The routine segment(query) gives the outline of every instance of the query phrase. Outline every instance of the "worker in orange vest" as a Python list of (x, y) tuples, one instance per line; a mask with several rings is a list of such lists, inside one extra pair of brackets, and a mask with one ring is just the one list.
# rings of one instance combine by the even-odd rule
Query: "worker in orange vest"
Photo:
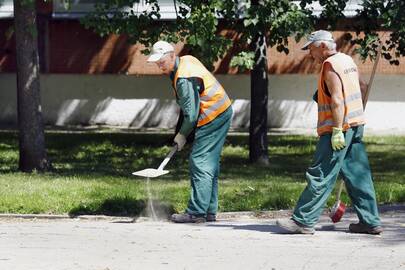
[(301, 48), (309, 51), (310, 55), (316, 60), (323, 64), (318, 81), (318, 92), (316, 96), (318, 107), (318, 118), (317, 131), (319, 138), (313, 163), (306, 173), (308, 184), (299, 199), (291, 219), (276, 220), (278, 225), (290, 233), (312, 234), (315, 232), (314, 227), (320, 216), (328, 197), (333, 189), (339, 174), (343, 176), (349, 196), (359, 219), (359, 223), (350, 224), (349, 231), (355, 233), (380, 234), (382, 230), (378, 212), (376, 198), (368, 159), (362, 139), (365, 121), (364, 117), (363, 100), (367, 85), (359, 80), (358, 68), (350, 56), (336, 51), (336, 44), (330, 32), (321, 30), (311, 33), (306, 44)]
[(171, 221), (178, 223), (196, 223), (208, 221), (215, 221), (218, 207), (218, 180), (220, 156), (227, 133), (229, 129), (233, 112), (231, 102), (224, 89), (216, 79), (204, 66), (199, 60), (190, 55), (180, 57), (176, 56), (173, 46), (169, 43), (164, 41), (158, 41), (153, 46), (148, 62), (155, 62), (163, 73), (170, 76), (177, 103), (180, 107), (184, 117), (179, 131), (174, 138), (180, 152), (186, 143), (187, 136), (195, 129), (195, 136), (189, 160), (189, 165), (191, 180), (191, 194), (186, 211), (182, 214), (172, 214)]

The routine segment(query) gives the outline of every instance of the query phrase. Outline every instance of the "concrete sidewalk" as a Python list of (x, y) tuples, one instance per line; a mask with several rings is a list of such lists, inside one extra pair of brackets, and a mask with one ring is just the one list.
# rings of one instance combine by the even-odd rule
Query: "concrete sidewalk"
[(95, 270), (170, 269), (202, 269), (206, 270), (223, 269), (284, 269), (288, 270), (299, 269), (342, 269), (346, 270), (361, 269), (405, 269), (405, 207), (398, 207), (382, 213), (382, 219), (385, 231), (382, 236), (360, 235), (347, 233), (348, 224), (357, 220), (353, 213), (347, 213), (342, 221), (335, 228), (325, 215), (316, 228), (317, 232), (314, 236), (280, 234), (280, 230), (275, 225), (275, 219), (263, 218), (259, 219), (240, 216), (200, 225), (175, 224), (164, 221), (156, 222), (140, 220), (134, 223), (128, 218), (106, 220), (58, 219), (34, 219), (0, 218), (0, 270), (47, 270), (78, 269)]

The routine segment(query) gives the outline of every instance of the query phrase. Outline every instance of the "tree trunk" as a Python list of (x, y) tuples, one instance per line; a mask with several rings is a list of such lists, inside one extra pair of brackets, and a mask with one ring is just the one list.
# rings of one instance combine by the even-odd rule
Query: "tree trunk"
[(19, 169), (24, 172), (31, 172), (35, 170), (42, 172), (49, 169), (49, 165), (46, 154), (45, 146), (44, 129), (40, 101), (39, 61), (38, 56), (38, 49), (35, 0), (14, 0), (14, 18), (16, 41), (17, 69), (17, 97), (19, 136), (19, 148), (20, 152), (19, 163)]
[(267, 55), (267, 47), (264, 35), (258, 35), (254, 43), (255, 49), (255, 65), (251, 73), (251, 108), (249, 134), (249, 156), (250, 162), (259, 164), (260, 165), (269, 165), (267, 130), (268, 82)]

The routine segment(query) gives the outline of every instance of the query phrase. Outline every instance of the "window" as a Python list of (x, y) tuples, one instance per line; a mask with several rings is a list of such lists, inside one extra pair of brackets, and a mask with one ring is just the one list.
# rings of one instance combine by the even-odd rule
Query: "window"
[(13, 16), (13, 0), (0, 0), (0, 18), (12, 18)]
[[(85, 16), (85, 14), (94, 10), (95, 3), (101, 3), (108, 0), (53, 0), (53, 18), (67, 18), (76, 19)], [(159, 0), (161, 12), (161, 19), (165, 20), (176, 19), (176, 11), (174, 7), (175, 0)], [(0, 0), (0, 18), (13, 18), (13, 0)], [(349, 0), (345, 10), (345, 16), (354, 16), (356, 9), (361, 9), (361, 4), (362, 0)], [(145, 0), (139, 0), (139, 4), (134, 8), (139, 11), (142, 11), (148, 8)], [(319, 15), (322, 9), (318, 2), (314, 2), (311, 6), (313, 8), (315, 15)], [(299, 1), (291, 1), (297, 4), (299, 4)], [(179, 4), (177, 1), (177, 7)]]
[[(68, 0), (53, 0), (53, 11), (54, 9), (53, 17), (58, 18), (73, 18), (71, 19), (79, 18), (83, 16), (87, 13), (93, 11), (95, 3), (105, 2), (108, 0), (70, 0), (70, 5)], [(176, 19), (174, 4), (174, 0), (159, 0), (161, 12), (162, 19)], [(145, 0), (140, 0), (139, 3), (134, 5), (135, 10), (140, 12), (148, 8), (148, 5)]]
[(53, 17), (60, 18), (71, 18), (73, 19), (81, 17), (85, 15), (85, 14), (94, 10), (94, 6), (97, 1), (99, 3), (106, 2), (106, 0), (54, 0), (53, 3)]

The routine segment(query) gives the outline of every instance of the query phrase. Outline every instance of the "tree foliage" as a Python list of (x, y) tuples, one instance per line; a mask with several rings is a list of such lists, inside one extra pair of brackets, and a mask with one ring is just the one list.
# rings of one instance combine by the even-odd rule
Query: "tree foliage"
[[(250, 45), (257, 35), (265, 35), (266, 43), (269, 47), (276, 47), (279, 52), (289, 53), (288, 46), (288, 37), (294, 37), (298, 42), (304, 35), (312, 30), (312, 25), (308, 11), (301, 9), (291, 1), (286, 0), (254, 1), (238, 1), (238, 18), (240, 23), (235, 24), (236, 30), (241, 33), (240, 44), (246, 45)], [(242, 46), (238, 55), (236, 55), (230, 65), (242, 67), (242, 69), (251, 69), (254, 67), (251, 64), (255, 55), (247, 52), (253, 50), (252, 46)]]
[[(368, 58), (375, 59), (380, 42), (382, 43), (382, 56), (391, 64), (399, 65), (399, 57), (405, 56), (405, 1), (401, 0), (364, 0), (359, 3), (361, 8), (356, 10), (353, 22), (346, 30), (351, 31), (355, 31), (355, 36), (348, 33), (346, 37), (353, 45), (357, 45), (355, 50), (364, 61)], [(351, 1), (349, 0), (320, 0), (319, 3), (323, 9), (320, 15), (320, 19), (325, 21), (328, 29), (332, 30), (336, 28), (336, 23), (341, 19), (345, 18), (344, 10)], [(310, 10), (310, 5), (319, 1), (311, 0), (302, 0), (300, 4), (303, 9)], [(310, 15), (315, 18), (313, 13)]]
[(199, 58), (208, 66), (224, 55), (232, 44), (233, 38), (218, 34), (220, 21), (222, 22), (225, 28), (236, 31), (240, 34), (238, 42), (241, 53), (237, 55), (236, 60), (232, 62), (244, 68), (252, 69), (253, 54), (245, 52), (253, 49), (249, 46), (257, 34), (265, 34), (268, 46), (277, 46), (277, 50), (288, 53), (288, 37), (295, 35), (298, 41), (306, 33), (311, 30), (309, 18), (307, 12), (288, 0), (252, 1), (224, 0), (204, 1), (182, 0), (174, 1), (178, 7), (175, 21), (156, 21), (161, 18), (158, 0), (146, 0), (150, 8), (142, 11), (137, 10), (140, 0), (109, 0), (102, 3), (96, 4), (96, 11), (82, 21), (86, 27), (91, 28), (101, 35), (112, 33), (119, 34), (126, 34), (131, 42), (139, 42), (148, 48), (159, 39), (164, 39), (171, 42), (184, 42), (187, 49), (194, 55)]
[[(359, 45), (357, 51), (363, 59), (369, 58), (375, 58), (379, 42), (382, 42), (382, 56), (392, 64), (399, 65), (399, 57), (405, 56), (405, 1), (401, 0), (380, 1), (376, 0), (369, 0), (362, 2), (363, 10), (358, 10), (359, 18), (356, 28), (356, 38), (353, 39), (353, 43)], [(379, 35), (378, 30), (383, 30), (385, 33)], [(361, 34), (362, 30), (364, 33), (364, 38)]]
[[(162, 18), (158, 0), (145, 0), (149, 8), (145, 10), (139, 11), (139, 0), (109, 0), (96, 3), (96, 11), (82, 21), (87, 27), (91, 28), (101, 35), (106, 35), (111, 33), (120, 34), (126, 34), (132, 43), (140, 42), (147, 48), (144, 52), (148, 54), (148, 48), (159, 39), (164, 39), (170, 42), (184, 42), (187, 50), (199, 58), (208, 66), (212, 67), (212, 63), (216, 61), (225, 54), (232, 44), (233, 38), (217, 34), (222, 20), (226, 29), (234, 30), (239, 33), (237, 47), (239, 52), (233, 59), (230, 65), (242, 67), (240, 70), (253, 68), (252, 63), (254, 56), (250, 45), (255, 36), (264, 33), (268, 47), (275, 47), (280, 52), (288, 53), (288, 37), (294, 37), (298, 41), (307, 33), (311, 31), (319, 20), (326, 22), (327, 30), (334, 30), (339, 20), (345, 18), (344, 11), (350, 0), (301, 0), (298, 5), (294, 1), (284, 0), (264, 0), (260, 1), (248, 0), (218, 0), (208, 1), (178, 0), (173, 2), (176, 7), (177, 18), (173, 21), (165, 20), (157, 21)], [(346, 34), (347, 39), (356, 45), (356, 52), (364, 59), (369, 58), (374, 59), (380, 41), (383, 42), (382, 51), (382, 56), (392, 64), (399, 64), (398, 58), (405, 55), (405, 1), (399, 0), (365, 0), (360, 2), (361, 8), (355, 11), (355, 21), (349, 30), (355, 31), (356, 35)], [(315, 13), (312, 7), (315, 2), (322, 7), (319, 15)], [(386, 31), (385, 37), (377, 32)]]
[(167, 24), (161, 24), (159, 28), (154, 27), (154, 22), (160, 18), (160, 8), (157, 0), (149, 0), (145, 1), (151, 6), (148, 10), (139, 11), (138, 9), (140, 0), (111, 0), (109, 1), (96, 2), (95, 11), (85, 18), (82, 21), (87, 28), (91, 28), (101, 36), (104, 36), (110, 34), (126, 34), (128, 37), (130, 42), (134, 43), (139, 42), (143, 44), (148, 45), (155, 40), (162, 34), (166, 34)]
[(126, 34), (131, 42), (138, 42), (146, 46), (144, 53), (149, 53), (148, 48), (159, 39), (163, 39), (173, 43), (184, 42), (187, 49), (209, 67), (225, 53), (231, 44), (231, 40), (218, 34), (218, 23), (224, 8), (223, 1), (194, 1), (188, 0), (178, 1), (174, 1), (176, 9), (176, 20), (172, 21), (166, 21), (162, 20), (157, 22), (161, 17), (159, 4), (157, 0), (147, 0), (148, 9), (139, 11), (139, 0), (110, 0), (103, 3), (96, 4), (96, 11), (82, 20), (86, 27), (91, 28), (101, 35), (113, 33), (118, 34)]

